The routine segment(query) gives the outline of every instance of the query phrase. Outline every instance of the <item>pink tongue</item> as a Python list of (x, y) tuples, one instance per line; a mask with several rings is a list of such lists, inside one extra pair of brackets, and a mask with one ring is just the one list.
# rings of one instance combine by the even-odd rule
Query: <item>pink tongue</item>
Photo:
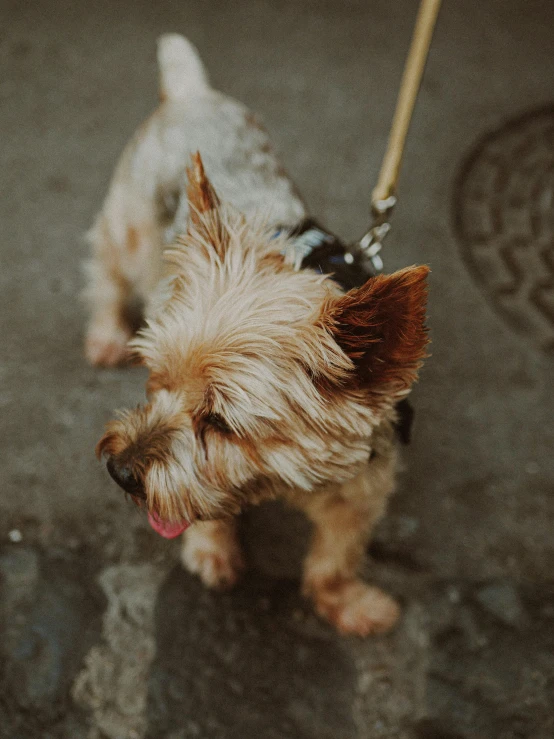
[(149, 513), (148, 518), (150, 524), (155, 531), (163, 537), (169, 539), (174, 538), (180, 534), (188, 528), (190, 524), (186, 521), (176, 522), (177, 523), (170, 522), (166, 522), (160, 519), (157, 514)]

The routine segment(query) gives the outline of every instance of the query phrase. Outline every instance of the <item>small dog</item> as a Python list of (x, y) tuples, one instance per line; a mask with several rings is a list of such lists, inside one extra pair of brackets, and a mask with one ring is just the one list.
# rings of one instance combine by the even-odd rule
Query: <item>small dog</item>
[(116, 365), (127, 358), (131, 328), (126, 315), (129, 302), (137, 297), (145, 304), (146, 325), (129, 344), (149, 370), (146, 404), (111, 421), (97, 447), (115, 481), (147, 510), (154, 529), (168, 538), (184, 532), (182, 563), (209, 587), (232, 586), (245, 565), (236, 532), (236, 516), (244, 507), (278, 495), (304, 511), (314, 524), (313, 542), (304, 565), (303, 590), (314, 602), (317, 612), (344, 633), (363, 635), (390, 630), (400, 611), (391, 597), (356, 577), (373, 526), (382, 514), (394, 484), (396, 458), (394, 426), (397, 403), (409, 393), (425, 354), (426, 267), (415, 267), (368, 280), (362, 287), (344, 293), (330, 276), (299, 267), (290, 230), (307, 215), (304, 205), (275, 156), (266, 132), (245, 107), (211, 88), (197, 52), (185, 38), (171, 34), (160, 39), (161, 105), (141, 127), (121, 155), (102, 210), (88, 235), (94, 254), (88, 266), (87, 296), (92, 314), (86, 337), (86, 357), (94, 365)]

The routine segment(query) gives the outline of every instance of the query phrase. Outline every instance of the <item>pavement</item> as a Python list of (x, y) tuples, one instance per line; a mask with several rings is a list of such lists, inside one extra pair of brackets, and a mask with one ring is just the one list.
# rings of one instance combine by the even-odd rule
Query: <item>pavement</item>
[(384, 257), (388, 271), (417, 262), (432, 267), (429, 319), (433, 345), (414, 397), (417, 417), (413, 443), (406, 451), (397, 494), (370, 547), (366, 574), (402, 600), (404, 617), (392, 635), (366, 640), (340, 637), (316, 618), (297, 592), (300, 564), (309, 532), (305, 520), (273, 503), (245, 516), (242, 532), (251, 568), (238, 588), (225, 595), (210, 593), (178, 566), (178, 543), (160, 540), (119, 492), (93, 454), (94, 446), (113, 410), (142, 400), (144, 375), (141, 369), (97, 370), (87, 366), (81, 353), (85, 312), (78, 298), (86, 249), (82, 236), (99, 208), (118, 152), (156, 102), (155, 38), (165, 31), (183, 32), (199, 47), (215, 85), (261, 113), (286, 166), (317, 217), (346, 240), (361, 236), (367, 226), (369, 194), (377, 176), (416, 10), (415, 0), (281, 0), (154, 2), (59, 0), (0, 2), (0, 207), (1, 443), (0, 556), (0, 736), (12, 739), (255, 739), (550, 739), (554, 734), (554, 472), (553, 440), (554, 252), (554, 56), (552, 42), (554, 5), (546, 0), (462, 0), (444, 2), (409, 138), (396, 211)]

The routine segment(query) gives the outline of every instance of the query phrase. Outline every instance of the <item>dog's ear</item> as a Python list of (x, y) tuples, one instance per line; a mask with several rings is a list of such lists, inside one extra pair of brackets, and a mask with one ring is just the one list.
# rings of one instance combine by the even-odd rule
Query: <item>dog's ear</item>
[(217, 209), (220, 203), (219, 199), (211, 183), (206, 175), (200, 153), (196, 152), (191, 157), (192, 162), (191, 166), (186, 168), (187, 178), (188, 176), (187, 195), (188, 201), (191, 208), (191, 221), (197, 225), (200, 215), (208, 211)]
[(227, 241), (225, 230), (221, 221), (219, 209), (220, 201), (214, 189), (205, 172), (200, 152), (197, 152), (191, 156), (192, 161), (191, 166), (186, 169), (188, 179), (187, 192), (190, 213), (189, 218), (193, 229), (212, 244), (218, 253), (222, 254)]
[(423, 361), (428, 340), (425, 319), (427, 292), (426, 278), (429, 270), (425, 265), (403, 269), (391, 275), (380, 275), (370, 279), (361, 287), (350, 291), (341, 297), (332, 299), (325, 307), (322, 318), (324, 325), (355, 366), (357, 385), (370, 393), (377, 406), (394, 402), (408, 392)]

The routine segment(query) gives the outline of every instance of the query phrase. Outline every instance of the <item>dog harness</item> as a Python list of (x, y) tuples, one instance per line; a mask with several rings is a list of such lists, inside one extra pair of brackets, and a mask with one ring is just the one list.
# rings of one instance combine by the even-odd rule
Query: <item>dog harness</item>
[(330, 274), (334, 280), (346, 291), (362, 285), (371, 277), (375, 276), (382, 268), (382, 263), (370, 261), (360, 250), (350, 251), (334, 234), (323, 228), (314, 218), (307, 218), (293, 228), (279, 228), (276, 235), (287, 233), (292, 241), (294, 263), (295, 269), (306, 268), (311, 268), (323, 274)]
[[(287, 232), (293, 240), (295, 268), (309, 267), (323, 274), (329, 274), (345, 291), (358, 287), (381, 272), (383, 268), (380, 252), (383, 240), (390, 230), (389, 217), (396, 202), (396, 187), (399, 175), (404, 146), (412, 114), (423, 73), (441, 0), (421, 0), (413, 36), (404, 72), (386, 151), (378, 181), (371, 198), (373, 225), (352, 250), (346, 248), (337, 237), (324, 229), (312, 219), (306, 219), (292, 229), (280, 229), (278, 233)], [(413, 407), (404, 399), (396, 405), (398, 419), (395, 425), (398, 436), (403, 443), (409, 443), (414, 414)]]
[[(291, 239), (294, 252), (294, 261), (296, 269), (311, 268), (323, 274), (327, 274), (346, 291), (359, 287), (382, 270), (383, 266), (379, 257), (370, 259), (360, 250), (351, 251), (333, 234), (322, 227), (313, 218), (307, 218), (293, 228), (280, 227), (275, 235), (287, 233)], [(414, 417), (414, 409), (406, 398), (396, 404), (397, 418), (395, 430), (400, 441), (407, 445), (411, 439), (411, 429)]]

